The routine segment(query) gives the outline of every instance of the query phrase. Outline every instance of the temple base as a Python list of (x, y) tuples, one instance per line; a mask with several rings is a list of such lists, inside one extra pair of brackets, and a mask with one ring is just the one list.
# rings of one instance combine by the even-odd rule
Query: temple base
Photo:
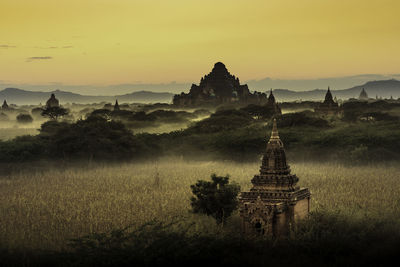
[(240, 200), (240, 215), (242, 219), (242, 232), (246, 235), (253, 236), (262, 235), (268, 235), (277, 236), (286, 235), (294, 224), (308, 216), (310, 209), (310, 191), (306, 188), (302, 188), (291, 192), (267, 191), (258, 191), (242, 192)]

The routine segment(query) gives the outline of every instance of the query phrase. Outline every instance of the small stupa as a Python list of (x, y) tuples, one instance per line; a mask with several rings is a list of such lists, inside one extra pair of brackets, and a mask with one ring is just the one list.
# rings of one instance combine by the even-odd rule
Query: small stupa
[(291, 174), (290, 166), (287, 165), (285, 152), (282, 141), (280, 139), (277, 128), (276, 120), (274, 118), (272, 133), (262, 160), (262, 164), (260, 168), (260, 173), (254, 177), (251, 181), (253, 185), (249, 192), (242, 192), (240, 198), (240, 215), (242, 219), (242, 232), (247, 235), (270, 235), (277, 236), (287, 233), (292, 225), (298, 221), (308, 216), (310, 208), (310, 193), (308, 188), (300, 188), (296, 183), (300, 180), (295, 174)]
[(116, 100), (116, 101), (113, 108), (114, 111), (119, 111), (120, 109), (118, 102), (118, 100)]

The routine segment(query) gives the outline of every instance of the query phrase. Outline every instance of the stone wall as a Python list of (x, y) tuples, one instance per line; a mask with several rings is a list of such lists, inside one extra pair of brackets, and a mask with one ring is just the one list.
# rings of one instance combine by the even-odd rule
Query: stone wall
[(309, 204), (310, 200), (308, 197), (297, 202), (294, 208), (294, 220), (297, 221), (306, 218), (308, 215), (310, 206)]

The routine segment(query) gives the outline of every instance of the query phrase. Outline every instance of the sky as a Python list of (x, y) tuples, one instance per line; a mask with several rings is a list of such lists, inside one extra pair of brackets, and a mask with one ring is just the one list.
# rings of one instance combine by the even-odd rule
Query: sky
[(380, 74), (387, 75), (399, 73), (400, 59), (400, 0), (212, 0), (104, 0), (0, 0), (0, 83), (33, 85), (38, 84), (87, 85), (140, 84), (176, 83), (198, 83), (201, 77), (211, 71), (214, 62), (222, 61), (231, 73), (239, 77), (242, 81), (263, 79), (267, 77), (278, 79), (311, 79), (368, 74)]

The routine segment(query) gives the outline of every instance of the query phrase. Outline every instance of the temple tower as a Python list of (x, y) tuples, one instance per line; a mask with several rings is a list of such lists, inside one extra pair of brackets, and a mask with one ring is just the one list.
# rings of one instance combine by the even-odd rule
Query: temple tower
[(296, 184), (299, 180), (295, 174), (291, 174), (290, 168), (286, 161), (286, 157), (284, 148), (279, 136), (275, 119), (274, 118), (272, 133), (262, 160), (259, 174), (254, 176), (251, 181), (253, 185), (249, 192), (242, 192), (240, 198), (240, 215), (242, 219), (242, 232), (247, 235), (271, 235), (278, 236), (288, 232), (292, 224), (299, 220), (307, 217), (310, 209), (310, 193), (308, 188), (301, 188)]
[(336, 103), (333, 99), (333, 97), (329, 87), (328, 88), (327, 93), (326, 93), (324, 102), (320, 104), (316, 109), (315, 107), (315, 112), (319, 113), (323, 115), (337, 115), (339, 112), (340, 111), (338, 103)]
[(276, 102), (275, 98), (273, 94), (272, 90), (271, 88), (268, 98), (267, 102), (266, 107), (271, 110), (274, 115), (282, 115), (281, 110), (277, 103)]
[(9, 107), (6, 100), (4, 100), (2, 107), (3, 110), (5, 110), (9, 109)]
[(113, 106), (114, 111), (119, 111), (120, 109), (118, 102), (118, 100), (116, 100), (114, 107)]
[(50, 98), (47, 100), (46, 104), (46, 108), (60, 107), (58, 106), (60, 106), (59, 103), (59, 101), (56, 97), (55, 99), (55, 95), (56, 94), (52, 93)]
[(366, 89), (362, 88), (362, 92), (361, 90), (359, 97), (359, 100), (364, 101), (368, 100), (369, 99), (368, 95), (365, 90)]

